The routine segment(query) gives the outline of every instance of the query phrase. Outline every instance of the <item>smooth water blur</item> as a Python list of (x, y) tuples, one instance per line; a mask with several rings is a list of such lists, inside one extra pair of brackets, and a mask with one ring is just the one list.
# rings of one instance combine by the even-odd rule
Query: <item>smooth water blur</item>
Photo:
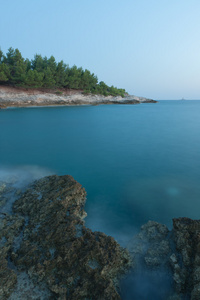
[(20, 169), (28, 166), (29, 169), (38, 167), (60, 175), (70, 174), (85, 187), (88, 196), (86, 207), (87, 214), (86, 225), (94, 230), (98, 230), (114, 236), (117, 240), (123, 244), (138, 230), (141, 225), (151, 219), (166, 224), (170, 227), (172, 218), (184, 216), (200, 219), (200, 101), (161, 101), (156, 104), (88, 106), (76, 107), (21, 108), (0, 110), (0, 161), (1, 171), (10, 168), (16, 168)]

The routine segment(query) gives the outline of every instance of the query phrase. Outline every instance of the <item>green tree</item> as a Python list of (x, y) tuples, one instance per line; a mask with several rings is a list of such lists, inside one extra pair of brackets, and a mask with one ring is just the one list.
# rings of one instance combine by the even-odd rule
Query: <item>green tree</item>
[(56, 83), (56, 86), (60, 87), (64, 87), (67, 86), (68, 82), (68, 74), (67, 70), (68, 66), (62, 61), (61, 61), (57, 64), (56, 71), (55, 79)]
[(107, 96), (109, 95), (108, 91), (108, 87), (102, 80), (99, 84), (98, 91), (99, 89), (100, 94), (104, 94), (102, 95)]
[(14, 64), (14, 59), (15, 51), (11, 46), (8, 50), (8, 53), (7, 51), (5, 61), (9, 66), (13, 66)]
[(55, 83), (56, 83), (54, 79), (54, 76), (50, 68), (48, 66), (46, 70), (44, 70), (43, 86), (46, 87), (51, 88), (55, 87)]
[(8, 51), (4, 60), (5, 60), (5, 62), (9, 68), (9, 73), (10, 75), (9, 80), (10, 82), (16, 84), (23, 84), (24, 78), (25, 80), (27, 65), (26, 67), (26, 63), (19, 50), (17, 49), (14, 50), (11, 46), (8, 50)]
[(56, 75), (57, 65), (57, 64), (54, 57), (52, 55), (47, 61), (47, 67), (50, 67), (48, 68), (52, 71), (51, 72), (53, 75), (54, 77)]
[(90, 73), (90, 71), (86, 69), (82, 74), (81, 83), (81, 88), (85, 90), (91, 91), (92, 92), (95, 88), (98, 82), (98, 80), (96, 76), (95, 75)]
[(1, 49), (0, 50), (0, 64), (4, 61), (4, 57), (5, 58)]
[(28, 59), (25, 60), (25, 61), (27, 68), (27, 72), (31, 69), (32, 65), (31, 67), (31, 61)]
[(45, 67), (45, 62), (41, 55), (36, 54), (34, 57), (34, 58), (31, 62), (31, 67), (32, 69), (37, 71), (38, 72), (43, 72), (46, 66)]
[(39, 71), (29, 69), (26, 76), (25, 80), (25, 84), (26, 86), (35, 87), (42, 87), (43, 83), (43, 79), (44, 75), (42, 72), (37, 72)]
[(21, 59), (22, 60), (17, 61), (14, 67), (14, 71), (12, 77), (12, 82), (18, 85), (24, 85), (24, 83), (26, 76), (27, 66), (25, 61)]
[(7, 82), (9, 80), (10, 76), (10, 72), (9, 68), (5, 63), (1, 63), (0, 66), (0, 82)]
[(75, 89), (81, 89), (81, 77), (83, 69), (81, 68), (76, 68), (78, 67), (74, 65), (70, 70), (69, 68), (68, 77), (68, 88)]
[(43, 57), (38, 54), (35, 55), (33, 60), (24, 59), (18, 49), (13, 49), (11, 46), (5, 56), (0, 48), (0, 84), (6, 82), (9, 84), (14, 84), (20, 86), (40, 87), (55, 88), (59, 87), (62, 88), (78, 89), (82, 90), (86, 93), (102, 94), (106, 96), (109, 95), (114, 95), (112, 96), (121, 95), (122, 97), (126, 94), (124, 89), (118, 89), (113, 86), (109, 87), (102, 81), (98, 84), (98, 78), (92, 73), (88, 70), (83, 70), (83, 67), (72, 66), (71, 68), (62, 61), (57, 64), (54, 56), (49, 57), (51, 58)]

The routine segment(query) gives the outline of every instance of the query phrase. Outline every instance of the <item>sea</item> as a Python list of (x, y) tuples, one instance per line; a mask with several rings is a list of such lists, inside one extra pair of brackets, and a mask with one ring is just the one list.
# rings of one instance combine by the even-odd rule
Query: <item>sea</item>
[[(164, 100), (154, 104), (150, 103), (135, 105), (114, 105), (50, 107), (12, 108), (0, 111), (0, 180), (11, 175), (16, 175), (23, 181), (34, 179), (51, 174), (63, 175), (68, 174), (72, 175), (87, 191), (87, 200), (85, 209), (87, 213), (86, 226), (96, 231), (101, 231), (114, 237), (122, 246), (126, 246), (129, 241), (139, 230), (142, 224), (152, 220), (165, 224), (172, 229), (172, 218), (185, 217), (200, 219), (200, 101), (188, 100), (171, 101)], [(124, 295), (123, 299), (131, 299), (131, 296)]]

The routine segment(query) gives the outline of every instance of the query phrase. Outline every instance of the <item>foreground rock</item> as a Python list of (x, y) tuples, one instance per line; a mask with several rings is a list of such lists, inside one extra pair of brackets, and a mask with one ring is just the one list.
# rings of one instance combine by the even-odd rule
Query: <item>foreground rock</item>
[[(83, 220), (86, 215), (84, 209), (86, 194), (84, 189), (70, 176), (50, 176), (36, 181), (23, 193), (1, 183), (0, 194), (1, 198), (0, 231), (0, 299), (109, 299), (120, 299), (118, 291), (118, 278), (129, 266), (129, 254), (117, 244), (113, 238), (99, 232), (93, 232), (84, 226)], [(12, 214), (8, 214), (5, 209), (6, 204), (14, 193), (17, 198), (13, 205)]]
[[(172, 231), (169, 231), (166, 226), (156, 222), (150, 221), (146, 224), (142, 226), (140, 233), (130, 242), (129, 249), (134, 261), (135, 261), (134, 276), (142, 272), (143, 276), (143, 289), (142, 293), (144, 294), (145, 284), (145, 274), (148, 274), (151, 278), (155, 277), (157, 280), (154, 282), (148, 279), (148, 283), (151, 290), (155, 290), (154, 293), (157, 297), (154, 299), (173, 300), (179, 300), (183, 299), (200, 300), (200, 221), (192, 220), (188, 218), (179, 218), (173, 220), (173, 227)], [(158, 279), (162, 277), (160, 284)]]
[[(127, 251), (120, 247), (113, 238), (99, 232), (93, 232), (84, 226), (84, 218), (86, 214), (84, 209), (86, 194), (84, 189), (70, 176), (57, 176), (53, 175), (36, 181), (23, 191), (17, 190), (16, 178), (12, 178), (9, 184), (0, 181), (0, 299), (6, 300), (23, 299), (106, 299), (121, 299), (119, 294), (124, 299), (193, 300), (200, 300), (200, 221), (183, 218), (174, 219), (171, 231), (164, 225), (151, 221), (141, 227), (141, 231), (129, 244), (130, 257)], [(122, 281), (120, 294), (118, 283), (120, 277), (130, 266), (132, 260), (132, 272)]]
[(13, 107), (26, 107), (33, 106), (70, 105), (89, 105), (112, 104), (129, 104), (150, 103), (154, 103), (158, 101), (156, 101), (142, 97), (132, 96), (128, 95), (123, 98), (120, 96), (112, 97), (114, 96), (93, 95), (85, 95), (82, 91), (70, 90), (65, 90), (35, 89), (28, 89), (16, 87), (0, 86), (0, 108)]

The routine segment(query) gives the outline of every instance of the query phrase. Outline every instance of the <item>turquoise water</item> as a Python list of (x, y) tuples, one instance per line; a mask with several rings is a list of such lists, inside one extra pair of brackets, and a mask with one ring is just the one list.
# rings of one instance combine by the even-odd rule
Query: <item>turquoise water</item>
[(98, 230), (114, 236), (117, 240), (123, 244), (138, 230), (141, 225), (151, 219), (166, 224), (171, 228), (171, 219), (175, 217), (187, 216), (193, 218), (200, 218), (200, 101), (161, 101), (156, 104), (126, 105), (116, 105), (69, 107), (26, 108), (9, 109), (0, 111), (0, 161), (1, 173), (13, 170), (17, 172), (23, 169), (27, 172), (33, 169), (45, 174), (49, 172), (60, 174), (70, 174), (85, 187), (87, 194), (86, 210), (88, 214), (85, 224), (94, 230)]

